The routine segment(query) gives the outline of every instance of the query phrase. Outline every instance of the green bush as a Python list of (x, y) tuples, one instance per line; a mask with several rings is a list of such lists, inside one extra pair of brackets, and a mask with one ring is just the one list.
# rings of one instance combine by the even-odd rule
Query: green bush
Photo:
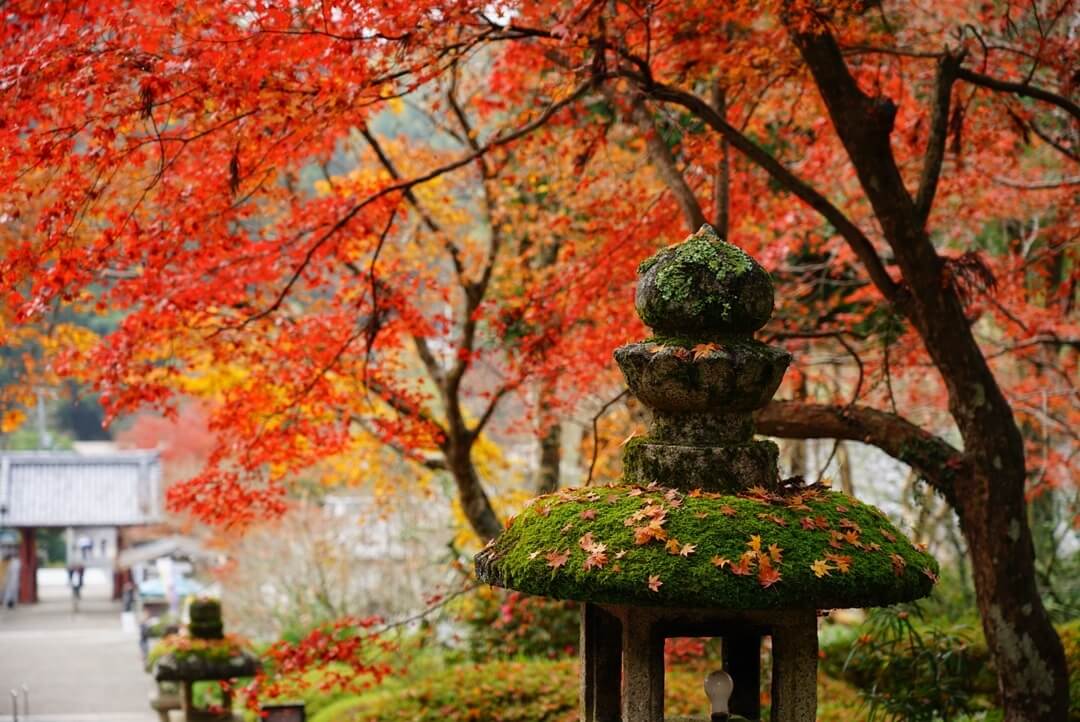
[(474, 665), (461, 665), (445, 671), (381, 689), (373, 693), (336, 702), (312, 718), (312, 722), (455, 722), (469, 720), (489, 720), (493, 722), (534, 722), (538, 720), (569, 722), (577, 717), (576, 665), (571, 660), (545, 661), (505, 661)]
[[(501, 661), (475, 665), (467, 664), (409, 679), (390, 680), (376, 691), (360, 696), (337, 700), (310, 718), (311, 722), (526, 722), (577, 722), (578, 684), (576, 660), (549, 660)], [(666, 677), (666, 715), (702, 715), (707, 713), (707, 701), (702, 688), (705, 675), (713, 666), (696, 661), (668, 669)], [(818, 722), (849, 722), (857, 717), (858, 697), (851, 688), (837, 681), (820, 676)], [(763, 713), (768, 718), (767, 706)]]
[[(976, 719), (994, 720), (997, 682), (991, 657), (979, 623), (939, 625), (926, 622), (915, 607), (876, 609), (862, 626), (855, 628), (833, 627), (821, 635), (822, 669), (828, 675), (843, 680), (859, 689), (868, 709), (868, 719), (905, 720), (964, 719), (969, 715)], [(1080, 720), (1080, 619), (1057, 628), (1065, 648), (1067, 664), (1070, 671), (1071, 717)]]
[(577, 603), (548, 599), (490, 587), (481, 587), (461, 607), (461, 617), (468, 630), (467, 642), (470, 660), (479, 661), (520, 657), (538, 657), (557, 658), (576, 654), (579, 637), (579, 608)]

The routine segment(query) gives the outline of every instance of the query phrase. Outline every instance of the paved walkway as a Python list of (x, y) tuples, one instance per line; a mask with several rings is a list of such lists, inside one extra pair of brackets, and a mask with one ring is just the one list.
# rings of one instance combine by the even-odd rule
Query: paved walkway
[[(141, 666), (136, 632), (121, 629), (121, 610), (118, 604), (109, 600), (110, 589), (103, 575), (88, 573), (79, 612), (73, 613), (70, 594), (63, 570), (43, 570), (39, 580), (40, 604), (0, 610), (0, 722), (9, 722), (12, 712), (11, 689), (20, 690), (19, 722), (153, 722), (157, 719), (148, 706), (148, 693), (154, 685)], [(25, 684), (29, 693), (30, 717), (25, 716), (21, 689)]]

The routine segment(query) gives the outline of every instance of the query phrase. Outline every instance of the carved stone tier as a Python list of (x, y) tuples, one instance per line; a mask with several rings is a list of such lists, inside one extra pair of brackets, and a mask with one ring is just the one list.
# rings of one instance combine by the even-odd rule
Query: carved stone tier
[(709, 226), (704, 227), (680, 245), (663, 250), (641, 265), (636, 303), (638, 314), (660, 335), (648, 340), (623, 346), (614, 352), (631, 393), (653, 412), (648, 435), (628, 445), (624, 454), (624, 478), (627, 483), (658, 484), (677, 489), (733, 493), (756, 486), (771, 489), (777, 487), (777, 446), (767, 441), (753, 441), (752, 412), (768, 403), (779, 386), (791, 358), (787, 351), (755, 341), (750, 334), (767, 322), (772, 313), (773, 292), (768, 273), (740, 249), (721, 240)]

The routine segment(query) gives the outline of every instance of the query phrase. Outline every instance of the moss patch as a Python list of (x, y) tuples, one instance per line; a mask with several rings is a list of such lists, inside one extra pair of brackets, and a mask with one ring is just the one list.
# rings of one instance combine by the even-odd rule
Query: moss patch
[(830, 608), (877, 606), (915, 599), (929, 594), (939, 569), (932, 557), (916, 548), (876, 509), (840, 493), (813, 488), (778, 496), (760, 489), (739, 496), (679, 491), (658, 486), (618, 485), (566, 490), (537, 498), (496, 541), (477, 556), (477, 575), (490, 583), (536, 595), (601, 603), (741, 609)]
[(640, 276), (636, 306), (643, 321), (655, 329), (725, 332), (751, 332), (764, 324), (772, 310), (773, 292), (769, 274), (741, 249), (722, 240), (707, 224), (682, 243), (662, 250), (642, 263), (638, 269)]

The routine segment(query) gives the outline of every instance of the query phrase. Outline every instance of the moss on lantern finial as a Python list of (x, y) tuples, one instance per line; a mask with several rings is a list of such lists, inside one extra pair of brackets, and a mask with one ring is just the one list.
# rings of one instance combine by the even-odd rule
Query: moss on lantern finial
[(762, 327), (770, 318), (773, 307), (773, 287), (768, 272), (741, 249), (721, 239), (710, 225), (704, 226), (680, 244), (662, 250), (639, 265), (638, 272), (640, 276), (635, 301), (637, 311), (642, 320), (661, 335), (707, 337), (725, 334), (748, 334)]

